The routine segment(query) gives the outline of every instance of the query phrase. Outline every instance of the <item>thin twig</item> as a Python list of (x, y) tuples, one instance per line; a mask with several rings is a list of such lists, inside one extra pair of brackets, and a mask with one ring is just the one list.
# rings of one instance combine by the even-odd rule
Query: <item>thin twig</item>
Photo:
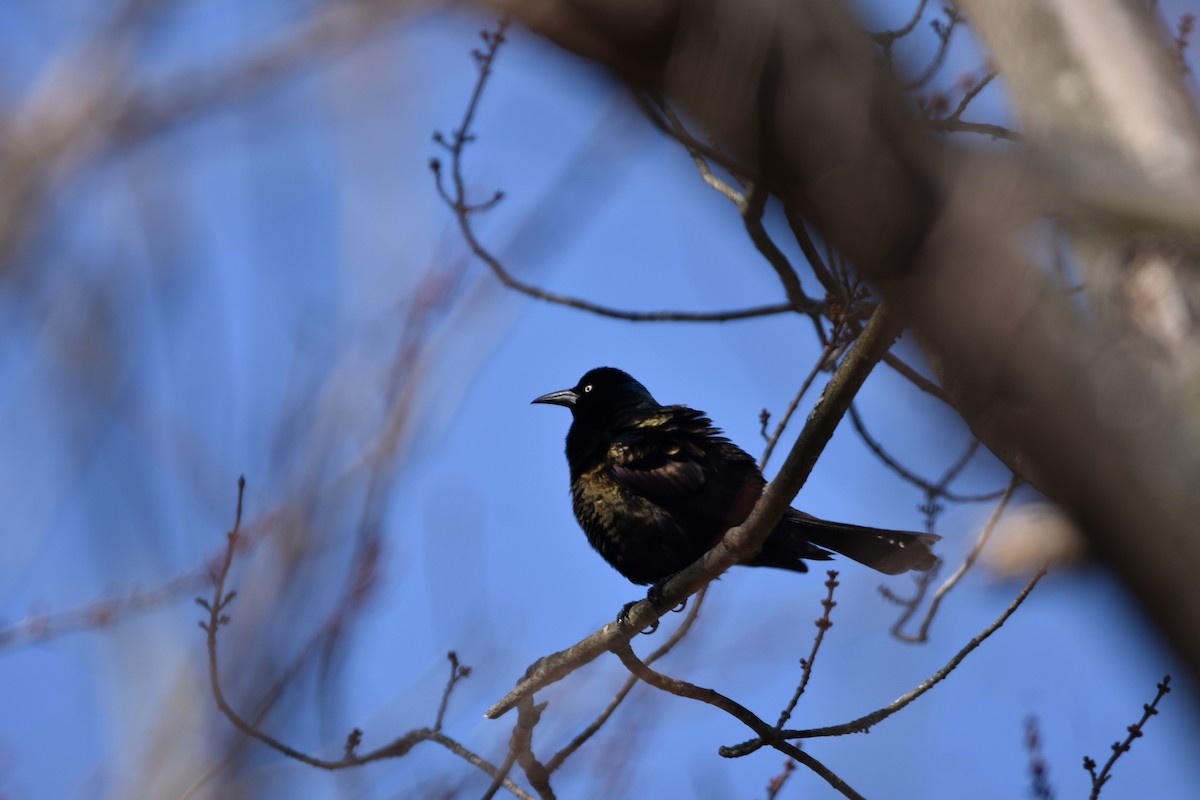
[(953, 34), (962, 18), (952, 7), (946, 6), (945, 11), (948, 20), (945, 24), (936, 18), (932, 23), (934, 31), (939, 38), (938, 48), (931, 62), (919, 76), (903, 84), (903, 88), (910, 91), (923, 87), (937, 74), (945, 60)]
[(459, 663), (457, 655), (453, 650), (446, 655), (450, 664), (450, 676), (444, 689), (435, 720), (434, 731), (441, 731), (450, 696), (458, 682), (471, 674), (471, 668)]
[(740, 721), (781, 752), (785, 753), (823, 778), (835, 789), (848, 798), (862, 800), (862, 796), (854, 790), (838, 775), (808, 753), (775, 737), (776, 731), (746, 708), (730, 698), (714, 690), (664, 675), (652, 669), (637, 657), (627, 640), (613, 649), (625, 666), (639, 679), (663, 691), (682, 697), (706, 703), (724, 711)]
[(740, 214), (744, 212), (747, 202), (745, 194), (715, 175), (712, 171), (707, 153), (715, 154), (720, 152), (717, 148), (711, 147), (703, 153), (699, 147), (700, 142), (691, 134), (670, 105), (665, 100), (659, 99), (656, 103), (657, 109), (662, 113), (666, 132), (684, 147), (686, 151), (693, 160), (704, 182), (735, 204)]
[(810, 738), (841, 735), (851, 733), (867, 732), (870, 728), (904, 708), (946, 678), (962, 661), (1000, 628), (1022, 604), (1028, 595), (1046, 573), (1047, 568), (1043, 566), (1022, 589), (1006, 609), (994, 622), (973, 638), (940, 669), (917, 687), (883, 708), (845, 724), (809, 730), (786, 731), (782, 734), (787, 738)]
[[(733, 202), (741, 215), (745, 229), (755, 247), (775, 271), (794, 310), (809, 315), (820, 330), (820, 317), (828, 312), (828, 305), (807, 296), (803, 290), (798, 275), (784, 254), (766, 231), (763, 219), (768, 193), (759, 180), (751, 184), (748, 194), (741, 192), (713, 174), (706, 156), (692, 144), (697, 141), (668, 103), (660, 100), (658, 105), (670, 130), (678, 141), (682, 143), (706, 183)], [(710, 150), (720, 152), (714, 144)]]
[(777, 800), (781, 791), (782, 791), (791, 775), (795, 772), (795, 760), (788, 759), (783, 763), (782, 771), (768, 782), (766, 800)]
[[(779, 733), (780, 737), (787, 739), (802, 739), (833, 736), (867, 732), (875, 725), (903, 709), (942, 681), (971, 653), (999, 629), (1021, 605), (1046, 572), (1044, 565), (1022, 589), (1001, 615), (979, 634), (974, 637), (940, 669), (912, 690), (886, 706), (847, 723), (815, 729), (785, 730)], [(769, 742), (760, 737), (735, 745), (721, 748), (720, 754), (729, 757), (741, 757), (754, 752)]]
[(1111, 771), (1118, 759), (1131, 749), (1132, 742), (1143, 735), (1143, 728), (1150, 718), (1158, 713), (1157, 706), (1163, 697), (1170, 692), (1170, 675), (1168, 674), (1156, 685), (1157, 691), (1155, 698), (1148, 704), (1143, 704), (1143, 713), (1139, 721), (1127, 727), (1128, 735), (1123, 741), (1114, 743), (1111, 747), (1112, 753), (1100, 772), (1096, 773), (1096, 762), (1086, 755), (1082, 763), (1091, 777), (1092, 787), (1088, 800), (1097, 800), (1103, 787), (1111, 777)]
[(681, 144), (691, 153), (695, 153), (707, 161), (716, 164), (739, 180), (756, 180), (757, 176), (747, 174), (746, 167), (740, 164), (719, 148), (694, 137), (678, 119), (673, 110), (663, 97), (643, 92), (636, 92), (634, 96), (635, 103), (651, 123), (662, 132)]
[(827, 589), (827, 595), (822, 601), (823, 614), (815, 621), (817, 632), (808, 657), (801, 659), (802, 672), (800, 681), (791, 699), (780, 715), (775, 727), (780, 730), (786, 724), (808, 684), (816, 658), (827, 630), (832, 626), (831, 613), (836, 604), (833, 598), (835, 589), (839, 585), (837, 580), (838, 572), (834, 570), (828, 570), (825, 585)]
[[(436, 742), (493, 777), (500, 773), (494, 765), (432, 727), (415, 729), (364, 755), (354, 753), (362, 734), (357, 728), (348, 735), (341, 759), (325, 759), (316, 757), (294, 748), (271, 736), (244, 719), (229, 703), (223, 692), (218, 665), (218, 633), (220, 628), (229, 624), (230, 618), (226, 611), (236, 596), (236, 591), (225, 590), (234, 555), (240, 544), (245, 478), (239, 478), (237, 507), (233, 529), (227, 535), (227, 547), (220, 567), (212, 574), (213, 592), (210, 600), (197, 597), (197, 603), (208, 612), (208, 620), (198, 623), (206, 634), (210, 687), (219, 710), (241, 733), (292, 759), (316, 768), (333, 771), (386, 759), (406, 756), (417, 744), (426, 741)], [(510, 780), (504, 779), (504, 787), (521, 800), (534, 800), (531, 796)]]
[[(759, 470), (764, 470), (782, 435), (802, 400), (834, 349), (833, 343), (828, 343), (824, 348), (820, 357), (807, 375), (786, 409), (776, 426), (774, 431), (767, 439), (766, 446), (759, 462)], [(765, 420), (763, 424), (764, 430), (766, 425)]]
[(753, 186), (742, 209), (742, 219), (749, 238), (775, 271), (783, 286), (787, 297), (796, 311), (818, 318), (828, 312), (828, 305), (809, 298), (803, 291), (798, 275), (784, 254), (778, 247), (766, 231), (763, 220), (768, 193), (758, 181)]
[(789, 209), (785, 207), (789, 226), (797, 243), (811, 268), (827, 294), (828, 298), (847, 302), (843, 288), (821, 255), (803, 219), (795, 213), (787, 213)]
[(510, 22), (509, 17), (503, 17), (494, 32), (483, 32), (485, 48), (474, 52), (478, 69), (478, 75), (459, 126), (448, 136), (435, 132), (434, 141), (449, 152), (451, 191), (446, 185), (441, 160), (434, 158), (429, 163), (439, 195), (454, 214), (461, 233), (470, 250), (485, 264), (504, 286), (533, 298), (607, 317), (635, 322), (728, 322), (794, 312), (793, 303), (774, 304), (719, 312), (697, 312), (663, 311), (641, 312), (613, 308), (572, 296), (551, 292), (516, 278), (483, 244), (476, 235), (470, 218), (475, 214), (492, 210), (503, 198), (503, 192), (497, 192), (481, 203), (468, 202), (463, 170), (463, 154), (467, 145), (476, 140), (472, 127), (499, 51), (506, 39), (505, 34)]
[[(970, 503), (990, 502), (1004, 496), (1005, 490), (969, 495), (960, 495), (918, 475), (901, 464), (885, 450), (881, 443), (870, 434), (856, 408), (852, 404), (848, 415), (855, 430), (868, 448), (888, 467), (904, 480), (919, 488), (928, 495), (932, 495), (943, 498), (951, 502)], [(971, 448), (967, 452), (972, 454), (979, 444), (973, 439)]]
[(1025, 731), (1024, 742), (1029, 758), (1029, 769), (1031, 780), (1030, 790), (1029, 794), (1037, 800), (1054, 800), (1054, 793), (1048, 778), (1048, 767), (1042, 751), (1042, 738), (1036, 716), (1030, 715), (1025, 719)]
[(933, 119), (927, 122), (928, 127), (937, 132), (954, 133), (968, 133), (988, 136), (994, 139), (1000, 139), (1017, 142), (1023, 141), (1022, 134), (1000, 125), (987, 123), (981, 123), (962, 120)]
[(994, 69), (985, 74), (983, 78), (971, 85), (964, 93), (957, 106), (945, 119), (947, 121), (955, 121), (959, 120), (966, 109), (975, 98), (983, 91), (998, 74)]
[(1015, 474), (993, 511), (986, 525), (962, 564), (936, 591), (923, 619), (918, 632), (915, 636), (907, 636), (899, 631), (900, 622), (892, 633), (902, 640), (917, 643), (922, 643), (928, 641), (928, 631), (945, 595), (956, 586), (972, 567), (995, 529), (1013, 495), (1022, 482)]
[(922, 375), (916, 370), (893, 353), (888, 353), (883, 359), (886, 364), (911, 382), (914, 386), (949, 405), (951, 404), (950, 398), (942, 388), (929, 379)]
[(889, 45), (898, 39), (905, 37), (913, 31), (923, 15), (928, 0), (919, 0), (915, 12), (908, 22), (900, 28), (892, 30), (887, 30), (871, 34), (872, 40), (881, 45)]

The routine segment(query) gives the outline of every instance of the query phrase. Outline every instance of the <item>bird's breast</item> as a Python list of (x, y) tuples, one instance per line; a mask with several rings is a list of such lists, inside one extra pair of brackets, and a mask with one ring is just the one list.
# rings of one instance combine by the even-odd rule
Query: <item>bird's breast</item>
[(683, 568), (701, 555), (710, 543), (690, 532), (685, 523), (665, 508), (623, 487), (611, 476), (605, 464), (582, 472), (572, 483), (572, 496), (574, 513), (590, 544), (615, 568), (633, 582), (643, 584), (656, 582)]

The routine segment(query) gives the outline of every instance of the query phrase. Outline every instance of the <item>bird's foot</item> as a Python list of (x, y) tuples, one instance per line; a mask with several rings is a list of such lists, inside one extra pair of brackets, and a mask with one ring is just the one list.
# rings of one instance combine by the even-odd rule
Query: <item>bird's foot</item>
[[(630, 601), (623, 606), (617, 617), (617, 623), (622, 626), (628, 626), (632, 623), (629, 618), (631, 609), (640, 601)], [(655, 632), (659, 626), (659, 622), (656, 618), (648, 627), (640, 632), (647, 635)]]
[[(660, 611), (664, 610), (663, 603), (663, 594), (666, 581), (662, 581), (651, 586), (647, 594), (647, 599), (653, 604), (656, 609)], [(682, 612), (687, 606), (687, 598), (684, 598), (678, 605), (670, 609), (672, 611), (676, 613)]]

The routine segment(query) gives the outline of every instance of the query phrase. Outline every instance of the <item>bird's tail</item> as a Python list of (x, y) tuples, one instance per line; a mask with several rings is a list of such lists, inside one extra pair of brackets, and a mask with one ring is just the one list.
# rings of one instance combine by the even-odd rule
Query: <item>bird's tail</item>
[(770, 549), (790, 551), (801, 557), (813, 558), (802, 551), (812, 551), (812, 545), (836, 552), (882, 573), (893, 575), (911, 570), (927, 571), (935, 565), (937, 558), (931, 546), (942, 537), (932, 534), (888, 530), (824, 521), (790, 508), (769, 538), (763, 550), (765, 556)]

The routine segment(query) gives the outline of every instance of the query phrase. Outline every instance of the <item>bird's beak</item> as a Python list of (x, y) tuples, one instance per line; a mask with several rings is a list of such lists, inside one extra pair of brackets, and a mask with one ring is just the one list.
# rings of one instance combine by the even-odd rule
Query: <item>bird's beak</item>
[(567, 389), (546, 394), (533, 400), (531, 404), (550, 404), (573, 408), (578, 400), (578, 395), (572, 389)]

